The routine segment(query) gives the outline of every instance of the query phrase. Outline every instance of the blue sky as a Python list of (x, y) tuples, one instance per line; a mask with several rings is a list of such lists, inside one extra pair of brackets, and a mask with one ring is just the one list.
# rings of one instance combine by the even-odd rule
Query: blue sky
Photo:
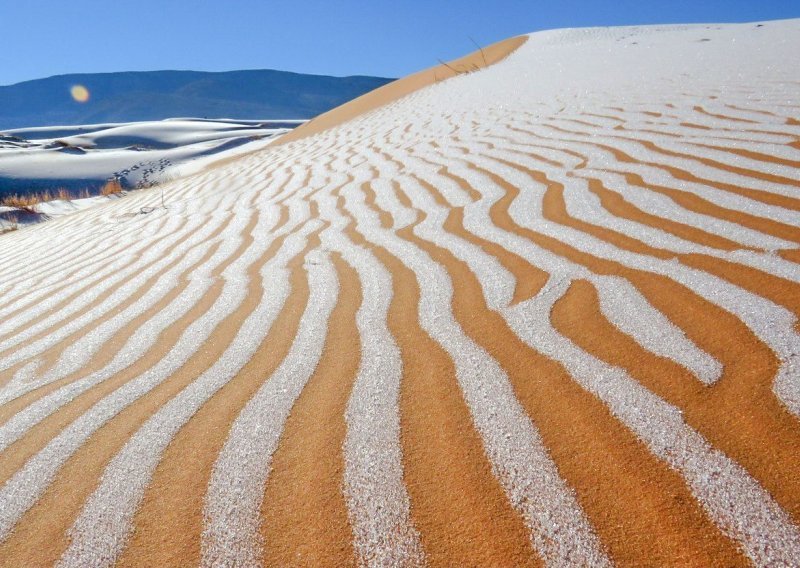
[(473, 50), (470, 36), (483, 45), (522, 33), (562, 27), (687, 22), (733, 22), (800, 17), (800, 0), (625, 0), (603, 1), (573, 0), (462, 0), (445, 2), (434, 0), (283, 0), (0, 0), (0, 85), (62, 73), (167, 69), (219, 70), (269, 68), (320, 74), (401, 76)]

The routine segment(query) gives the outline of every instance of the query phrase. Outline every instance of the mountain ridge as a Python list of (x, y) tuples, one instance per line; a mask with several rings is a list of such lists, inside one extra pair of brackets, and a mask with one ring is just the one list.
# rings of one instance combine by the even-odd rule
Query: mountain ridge
[[(0, 129), (7, 129), (58, 124), (69, 125), (102, 122), (120, 122), (156, 120), (178, 116), (287, 119), (310, 118), (392, 81), (388, 78), (355, 75), (344, 77), (305, 74), (267, 69), (251, 69), (215, 72), (183, 70), (129, 71), (106, 73), (76, 73), (31, 80), (0, 87)], [(83, 84), (88, 90), (91, 98), (83, 104), (70, 97), (70, 87)]]

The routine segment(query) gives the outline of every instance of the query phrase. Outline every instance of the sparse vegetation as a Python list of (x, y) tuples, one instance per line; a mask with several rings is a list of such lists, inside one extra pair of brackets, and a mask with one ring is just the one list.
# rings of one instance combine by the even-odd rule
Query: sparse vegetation
[(439, 63), (454, 73), (454, 75), (460, 75), (464, 74), (471, 73), (480, 69), (480, 67), (473, 63), (469, 65), (463, 64), (456, 68), (440, 59), (438, 59)]
[[(15, 194), (6, 196), (0, 199), (0, 205), (25, 210), (30, 212), (34, 212), (33, 208), (38, 204), (44, 202), (58, 200), (70, 200), (76, 198), (71, 192), (65, 188), (59, 188), (53, 191), (36, 192), (27, 194)], [(88, 196), (88, 191), (84, 190)]]
[(14, 215), (8, 215), (5, 217), (6, 225), (0, 224), (0, 234), (3, 234), (9, 232), (15, 231), (19, 228), (18, 223), (18, 218)]
[[(136, 185), (136, 189), (141, 189), (160, 188), (160, 208), (167, 209), (165, 202), (164, 191), (164, 185), (178, 178), (173, 176), (167, 176), (156, 181), (151, 181), (144, 183), (141, 181)], [(159, 207), (147, 206), (144, 207), (140, 208), (140, 214), (148, 214)]]
[[(29, 194), (8, 196), (1, 201), (3, 205), (23, 208), (29, 206), (44, 202), (58, 200), (72, 200), (79, 196), (64, 187), (51, 191), (36, 192)], [(81, 195), (85, 194), (88, 198), (89, 194), (88, 190), (82, 190)]]
[[(32, 213), (35, 213), (35, 206), (41, 203), (58, 200), (62, 200), (67, 201), (77, 199), (83, 199), (91, 197), (92, 193), (89, 189), (85, 188), (79, 191), (71, 191), (63, 187), (51, 191), (47, 191), (8, 195), (0, 198), (0, 206), (12, 207)], [(100, 189), (99, 195), (108, 196), (121, 193), (123, 189), (117, 178), (112, 178), (105, 183)]]
[(21, 194), (14, 194), (3, 197), (0, 201), (0, 205), (11, 207), (31, 212), (34, 212), (35, 205), (47, 201), (51, 201), (58, 198), (48, 191), (45, 192), (41, 192), (19, 195)]
[(467, 36), (473, 44), (479, 49), (484, 64), (484, 68), (488, 67), (488, 63), (483, 49), (471, 36)]
[[(88, 198), (96, 195), (109, 196), (123, 194), (123, 188), (118, 177), (109, 179), (99, 190), (86, 188), (79, 190), (70, 190), (66, 188), (36, 192), (15, 194), (0, 197), (0, 206), (12, 208), (25, 217), (23, 225), (32, 222), (37, 222), (47, 218), (41, 215), (41, 211), (37, 211), (36, 205), (43, 203), (58, 200), (69, 201)], [(0, 215), (0, 235), (6, 233), (17, 230), (20, 224), (19, 217), (12, 211), (6, 211)]]
[(118, 178), (115, 177), (108, 180), (100, 190), (100, 195), (107, 196), (114, 195), (122, 193), (123, 189)]
[[(437, 59), (440, 64), (450, 70), (455, 76), (471, 73), (479, 70), (488, 67), (488, 62), (484, 50), (473, 38), (468, 36), (469, 40), (477, 47), (481, 55), (483, 62), (483, 67), (474, 62), (468, 63), (464, 63), (456, 67), (446, 62), (441, 59)], [(435, 70), (434, 73), (435, 81), (438, 82), (438, 77)]]

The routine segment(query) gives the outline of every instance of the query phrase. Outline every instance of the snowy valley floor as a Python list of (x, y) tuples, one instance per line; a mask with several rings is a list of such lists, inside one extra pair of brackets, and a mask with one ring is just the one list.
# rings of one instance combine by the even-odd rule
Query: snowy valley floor
[[(142, 188), (160, 184), (196, 173), (222, 160), (230, 159), (260, 149), (305, 121), (270, 121), (185, 118), (143, 122), (26, 128), (0, 132), (0, 232), (85, 209), (109, 201), (100, 194), (103, 186), (112, 179), (124, 189)], [(3, 199), (10, 196), (48, 193), (55, 198), (60, 191), (65, 198), (44, 201), (28, 210), (4, 206)]]

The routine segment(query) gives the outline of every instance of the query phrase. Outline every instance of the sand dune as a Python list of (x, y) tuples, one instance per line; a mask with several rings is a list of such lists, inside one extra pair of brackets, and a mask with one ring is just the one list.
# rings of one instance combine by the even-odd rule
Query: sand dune
[(117, 178), (124, 188), (146, 187), (203, 169), (210, 163), (242, 154), (264, 146), (269, 139), (287, 132), (304, 121), (238, 121), (227, 119), (214, 120), (185, 118), (143, 122), (73, 126), (39, 127), (6, 131), (0, 135), (0, 196), (59, 188), (69, 189), (76, 197), (82, 189), (94, 193), (111, 177)]
[(335, 566), (720, 565), (793, 566), (800, 557), (800, 240), (800, 73), (790, 54), (800, 52), (800, 19), (759, 24), (670, 26), (556, 30), (508, 40), (456, 63), (399, 80), (302, 126), (267, 147), (164, 186), (166, 208), (155, 207), (151, 189), (0, 238), (0, 566)]

